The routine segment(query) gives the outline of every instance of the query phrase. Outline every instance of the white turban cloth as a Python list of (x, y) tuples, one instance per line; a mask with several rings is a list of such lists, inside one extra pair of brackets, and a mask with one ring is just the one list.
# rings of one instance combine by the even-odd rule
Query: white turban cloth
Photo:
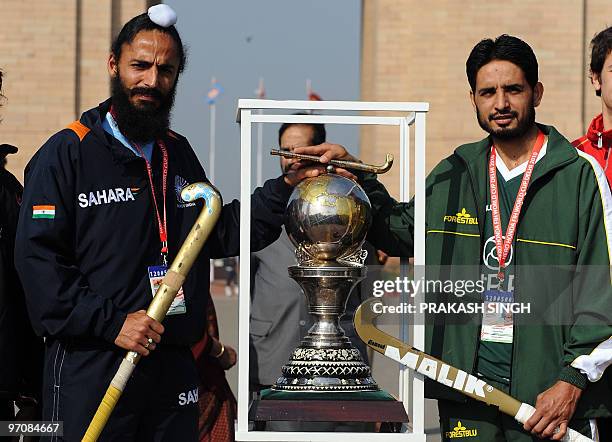
[(162, 27), (166, 28), (174, 25), (177, 21), (177, 15), (175, 11), (169, 6), (165, 4), (160, 4), (152, 6), (148, 10), (148, 15), (151, 21)]

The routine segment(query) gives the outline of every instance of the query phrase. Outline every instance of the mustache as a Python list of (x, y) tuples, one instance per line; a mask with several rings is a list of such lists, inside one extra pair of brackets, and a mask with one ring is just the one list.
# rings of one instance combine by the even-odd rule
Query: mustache
[(135, 87), (129, 91), (131, 97), (134, 97), (136, 95), (142, 95), (151, 97), (161, 101), (163, 97), (163, 95), (158, 89), (154, 88)]
[(518, 111), (509, 110), (506, 112), (498, 112), (490, 114), (489, 113), (488, 119), (489, 121), (493, 121), (497, 118), (502, 117), (506, 118), (509, 116), (514, 118), (518, 118)]
[[(116, 120), (121, 131), (129, 140), (137, 142), (147, 142), (164, 136), (170, 124), (170, 113), (173, 106), (176, 87), (164, 95), (157, 87), (135, 87), (131, 90), (125, 86), (119, 74), (111, 78), (111, 96), (116, 115)], [(143, 107), (132, 105), (130, 98), (139, 94), (157, 98), (158, 106), (147, 105)]]

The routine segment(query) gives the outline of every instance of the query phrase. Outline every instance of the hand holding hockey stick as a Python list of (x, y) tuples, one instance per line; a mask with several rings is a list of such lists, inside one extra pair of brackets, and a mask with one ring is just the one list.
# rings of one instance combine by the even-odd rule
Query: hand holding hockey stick
[[(204, 206), (195, 223), (184, 242), (147, 310), (147, 315), (161, 323), (166, 315), (168, 310), (205, 242), (213, 229), (220, 215), (222, 203), (220, 195), (212, 185), (204, 183), (194, 183), (184, 188), (181, 193), (182, 200), (189, 202), (200, 198), (205, 200)], [(87, 442), (96, 441), (102, 432), (133, 371), (140, 359), (140, 355), (134, 351), (129, 351), (122, 361), (82, 440)]]
[[(523, 425), (536, 411), (533, 406), (521, 402), (500, 390), (495, 388), (484, 381), (464, 371), (460, 370), (409, 345), (375, 327), (374, 320), (377, 315), (373, 309), (373, 303), (381, 302), (380, 298), (372, 298), (363, 302), (356, 310), (354, 320), (355, 329), (360, 338), (369, 346), (376, 351), (435, 381), (452, 388), (471, 398), (489, 405), (494, 405), (502, 412), (513, 417)], [(593, 442), (591, 439), (572, 429), (568, 428), (562, 442)]]

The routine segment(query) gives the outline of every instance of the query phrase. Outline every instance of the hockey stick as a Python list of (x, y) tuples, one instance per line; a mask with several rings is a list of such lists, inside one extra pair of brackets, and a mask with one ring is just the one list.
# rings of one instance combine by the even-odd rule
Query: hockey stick
[[(191, 229), (147, 310), (147, 315), (161, 323), (166, 315), (168, 310), (205, 242), (213, 229), (220, 215), (222, 203), (220, 195), (212, 185), (205, 183), (194, 183), (184, 188), (181, 193), (181, 198), (186, 202), (191, 202), (200, 198), (205, 200), (204, 206), (194, 225)], [(134, 351), (129, 351), (122, 361), (105, 394), (82, 440), (92, 442), (97, 440), (105, 426), (124, 389), (127, 382), (140, 359), (140, 355)]]
[[(460, 370), (409, 345), (375, 327), (374, 320), (378, 314), (374, 313), (373, 306), (376, 302), (381, 302), (380, 298), (370, 298), (362, 303), (356, 310), (354, 318), (355, 329), (360, 338), (369, 346), (376, 351), (439, 383), (455, 389), (463, 394), (481, 402), (498, 407), (500, 411), (515, 418), (519, 423), (524, 424), (533, 414), (536, 410), (533, 406), (521, 402), (500, 390), (495, 388), (484, 381), (464, 371)], [(562, 442), (594, 442), (593, 440), (568, 427)]]

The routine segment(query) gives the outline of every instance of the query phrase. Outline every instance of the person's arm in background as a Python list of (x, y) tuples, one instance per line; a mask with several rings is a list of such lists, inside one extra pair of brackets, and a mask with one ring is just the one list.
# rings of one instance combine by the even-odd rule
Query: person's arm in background
[[(284, 222), (284, 215), (287, 204), (294, 187), (305, 178), (317, 176), (325, 171), (321, 164), (302, 168), (281, 176), (267, 180), (262, 187), (258, 187), (251, 196), (251, 252), (259, 251), (276, 240), (280, 235), (282, 226)], [(207, 244), (211, 252), (211, 258), (221, 258), (239, 255), (240, 233), (240, 203), (237, 199), (223, 205), (221, 213)], [(200, 174), (204, 182), (209, 182), (204, 171), (200, 166)], [(197, 158), (191, 149), (194, 164), (199, 164)]]
[[(279, 237), (284, 219), (284, 212), (293, 188), (284, 181), (284, 176), (273, 179), (267, 180), (261, 188), (256, 188), (251, 197), (251, 250), (256, 251), (260, 250), (274, 241)], [(237, 199), (223, 206), (221, 214), (208, 243), (212, 258), (220, 258), (239, 255), (240, 238), (240, 203)]]

